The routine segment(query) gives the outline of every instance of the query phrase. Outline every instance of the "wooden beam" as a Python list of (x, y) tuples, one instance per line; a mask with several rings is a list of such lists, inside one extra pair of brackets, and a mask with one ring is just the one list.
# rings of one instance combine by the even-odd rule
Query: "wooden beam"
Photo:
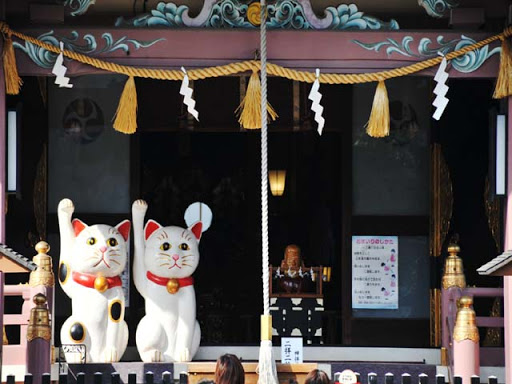
[[(268, 31), (268, 60), (273, 63), (292, 68), (313, 71), (317, 68), (322, 68), (322, 73), (358, 73), (379, 71), (404, 66), (426, 58), (418, 53), (420, 39), (429, 39), (431, 43), (430, 49), (435, 49), (440, 33), (431, 31), (419, 32), (402, 31), (390, 32), (281, 31)], [(113, 28), (109, 30), (83, 27), (77, 28), (57, 27), (52, 29), (54, 38), (70, 38), (72, 33), (78, 34), (77, 45), (85, 45), (83, 38), (87, 33), (94, 37), (100, 50), (106, 46), (103, 34), (110, 35), (115, 43), (122, 38), (130, 49), (128, 53), (121, 49), (112, 50), (101, 53), (97, 56), (117, 63), (143, 67), (178, 69), (182, 66), (193, 68), (227, 64), (232, 62), (254, 59), (254, 52), (259, 46), (259, 35), (258, 31), (236, 30), (160, 29), (139, 29)], [(451, 70), (450, 77), (496, 77), (499, 55), (494, 53), (477, 71), (467, 73)], [(17, 49), (19, 72), (23, 75), (51, 75), (51, 68), (40, 68), (21, 50)], [(404, 46), (404, 38), (412, 39), (408, 45), (410, 53), (403, 47), (404, 54), (397, 53), (397, 49), (387, 52), (386, 47), (378, 50), (366, 49), (355, 43), (357, 41), (367, 44), (387, 41), (391, 39), (400, 46)], [(101, 72), (90, 66), (73, 62), (65, 64), (68, 68), (67, 75), (76, 75)], [(47, 29), (31, 28), (19, 31), (35, 38), (50, 31)], [(160, 40), (149, 47), (136, 49), (133, 44), (126, 42), (130, 39), (146, 42)], [(442, 32), (444, 42), (461, 39), (461, 32)], [(467, 37), (479, 42), (490, 35), (484, 33), (468, 33)], [(432, 76), (437, 68), (432, 68), (419, 74)], [(497, 47), (499, 43), (493, 43), (492, 48)], [(24, 46), (25, 42), (17, 40)]]

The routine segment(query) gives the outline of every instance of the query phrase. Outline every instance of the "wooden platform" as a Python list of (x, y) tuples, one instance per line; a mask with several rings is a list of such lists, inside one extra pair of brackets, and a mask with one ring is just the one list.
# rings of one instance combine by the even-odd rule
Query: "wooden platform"
[[(289, 384), (291, 379), (300, 384), (303, 384), (308, 373), (312, 370), (318, 367), (318, 363), (306, 363), (302, 364), (277, 364), (278, 377), (280, 383)], [(213, 382), (215, 372), (216, 362), (192, 362), (186, 364), (188, 368), (189, 378), (189, 384), (195, 384), (203, 380), (212, 380)], [(245, 384), (256, 384), (258, 380), (258, 374), (256, 373), (257, 363), (242, 363), (245, 371)]]

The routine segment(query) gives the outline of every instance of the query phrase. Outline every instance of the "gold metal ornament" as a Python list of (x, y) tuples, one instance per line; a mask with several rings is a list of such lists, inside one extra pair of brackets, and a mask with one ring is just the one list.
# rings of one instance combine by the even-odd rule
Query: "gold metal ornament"
[(476, 323), (476, 316), (474, 311), (472, 307), (473, 301), (472, 297), (466, 296), (460, 297), (459, 303), (460, 307), (457, 313), (456, 322), (454, 328), (453, 336), (453, 340), (459, 342), (465, 340), (470, 340), (476, 343), (480, 342), (479, 341), (479, 334), (478, 329)]
[(96, 276), (94, 283), (94, 287), (97, 291), (101, 293), (105, 292), (108, 288), (108, 279), (102, 276), (98, 276), (97, 278)]
[(31, 341), (37, 338), (41, 338), (50, 342), (51, 338), (51, 329), (48, 310), (46, 303), (48, 302), (45, 296), (41, 294), (38, 294), (34, 296), (33, 300), (37, 307), (32, 308), (30, 313), (29, 324), (27, 328), (27, 341)]
[(261, 23), (261, 6), (259, 1), (257, 1), (250, 4), (247, 10), (247, 16), (248, 20), (251, 24), (255, 26), (259, 26)]
[(3, 327), (3, 345), (8, 345), (9, 343), (5, 329), (5, 324)]
[(446, 259), (445, 263), (444, 274), (442, 278), (442, 285), (443, 289), (447, 289), (453, 287), (458, 287), (462, 289), (466, 287), (465, 276), (463, 270), (463, 263), (461, 258), (457, 255), (460, 251), (460, 247), (456, 244), (450, 244), (448, 247), (448, 251), (449, 255)]
[(55, 284), (55, 280), (53, 272), (52, 262), (52, 258), (46, 253), (50, 251), (50, 247), (47, 242), (41, 241), (36, 244), (35, 248), (38, 253), (33, 259), (33, 261), (37, 266), (36, 270), (35, 270), (30, 273), (29, 284), (31, 286), (38, 286), (53, 287)]
[(174, 294), (178, 291), (180, 287), (179, 282), (177, 279), (169, 279), (169, 280), (166, 285), (167, 289), (167, 290), (170, 294)]

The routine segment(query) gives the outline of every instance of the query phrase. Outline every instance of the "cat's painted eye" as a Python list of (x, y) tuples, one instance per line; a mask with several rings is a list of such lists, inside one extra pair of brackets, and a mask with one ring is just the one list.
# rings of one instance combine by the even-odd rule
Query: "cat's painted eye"
[(117, 245), (118, 245), (118, 241), (114, 238), (109, 238), (107, 242), (109, 246), (113, 247)]
[(92, 246), (93, 245), (96, 243), (96, 239), (94, 237), (90, 237), (89, 239), (88, 237), (87, 244)]
[(171, 246), (170, 245), (168, 242), (164, 242), (160, 247), (160, 249), (165, 251), (169, 250)]
[(183, 243), (179, 245), (179, 249), (184, 250), (185, 250), (185, 251), (190, 249), (189, 245), (187, 243)]

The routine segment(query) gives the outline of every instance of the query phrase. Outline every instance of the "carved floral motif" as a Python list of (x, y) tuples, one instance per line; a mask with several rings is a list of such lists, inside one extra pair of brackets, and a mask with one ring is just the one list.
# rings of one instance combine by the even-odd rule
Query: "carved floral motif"
[[(38, 39), (46, 43), (58, 46), (61, 40), (64, 44), (64, 49), (86, 54), (94, 54), (109, 53), (118, 50), (128, 52), (131, 46), (136, 49), (146, 48), (166, 39), (161, 38), (149, 41), (141, 41), (124, 36), (115, 40), (111, 33), (103, 33), (101, 37), (105, 41), (103, 46), (98, 42), (93, 34), (85, 34), (82, 38), (83, 42), (80, 42), (80, 36), (78, 31), (72, 31), (70, 37), (56, 36), (53, 30), (39, 35)], [(34, 63), (43, 68), (52, 68), (58, 55), (26, 41), (22, 44), (14, 41), (13, 45), (27, 54)]]
[[(414, 57), (420, 59), (424, 59), (434, 57), (441, 53), (445, 55), (448, 53), (476, 43), (476, 41), (469, 37), (463, 35), (459, 38), (450, 40), (445, 40), (444, 36), (441, 35), (436, 38), (435, 46), (430, 38), (421, 38), (416, 49), (410, 48), (414, 41), (414, 37), (410, 36), (404, 36), (401, 42), (391, 38), (385, 40), (380, 42), (370, 43), (365, 43), (357, 40), (353, 40), (354, 43), (367, 50), (371, 51), (380, 52), (381, 49), (385, 49), (386, 54), (390, 57), (393, 53), (408, 57)], [(478, 69), (492, 56), (501, 52), (501, 47), (496, 47), (490, 50), (488, 45), (467, 53), (450, 61), (453, 68), (459, 72), (470, 73)]]
[(429, 16), (437, 18), (440, 18), (444, 16), (446, 12), (458, 6), (459, 5), (458, 1), (454, 0), (418, 0), (418, 4), (424, 8)]
[[(130, 20), (119, 18), (116, 22), (116, 26), (155, 27), (167, 27), (171, 28), (180, 27), (232, 28), (256, 28), (259, 24), (259, 18), (251, 17), (251, 7), (254, 3), (246, 2), (239, 0), (205, 0), (203, 7), (198, 15), (192, 19), (189, 15), (189, 7), (185, 5), (177, 5), (171, 2), (159, 2), (149, 14), (142, 15)], [(267, 4), (268, 19), (267, 23), (268, 29), (294, 29), (298, 30), (311, 29), (322, 30), (326, 29), (337, 30), (399, 30), (399, 25), (394, 19), (386, 22), (360, 12), (355, 4), (341, 4), (336, 7), (327, 7), (322, 18), (317, 17), (312, 8), (309, 0), (279, 0)]]
[(65, 6), (69, 7), (71, 11), (70, 14), (72, 16), (77, 16), (85, 14), (90, 6), (94, 4), (95, 4), (95, 0), (65, 0), (64, 5)]

